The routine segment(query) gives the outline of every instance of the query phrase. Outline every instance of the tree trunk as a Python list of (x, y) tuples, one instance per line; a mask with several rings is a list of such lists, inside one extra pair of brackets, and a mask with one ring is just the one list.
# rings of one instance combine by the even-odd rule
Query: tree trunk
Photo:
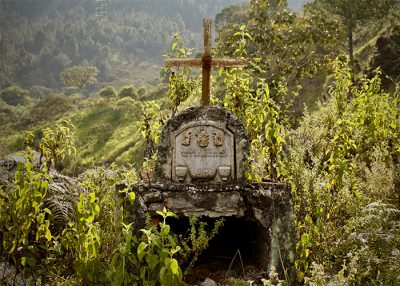
[(351, 80), (354, 85), (355, 80), (354, 79), (354, 64), (353, 45), (353, 25), (350, 23), (348, 26), (348, 46), (349, 60), (349, 64), (351, 75)]

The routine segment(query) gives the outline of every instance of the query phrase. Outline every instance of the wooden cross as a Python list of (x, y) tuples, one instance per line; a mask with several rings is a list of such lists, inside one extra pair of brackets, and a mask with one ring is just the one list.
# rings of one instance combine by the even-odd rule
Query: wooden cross
[(164, 64), (168, 67), (202, 67), (202, 105), (210, 105), (210, 87), (211, 67), (244, 67), (248, 63), (244, 60), (228, 59), (216, 59), (212, 58), (211, 51), (211, 19), (208, 18), (203, 20), (203, 29), (204, 47), (204, 51), (202, 59), (166, 59)]

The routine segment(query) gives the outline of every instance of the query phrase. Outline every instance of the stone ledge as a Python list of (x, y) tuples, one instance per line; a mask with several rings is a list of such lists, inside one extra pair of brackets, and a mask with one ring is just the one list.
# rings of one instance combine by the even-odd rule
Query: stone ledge
[[(248, 182), (226, 184), (220, 183), (216, 183), (212, 184), (208, 183), (194, 185), (190, 184), (179, 184), (158, 182), (154, 183), (149, 183), (141, 182), (136, 191), (145, 206), (146, 210), (152, 213), (165, 207), (178, 214), (188, 217), (193, 215), (198, 216), (218, 217), (231, 216), (243, 217), (247, 211), (253, 213), (259, 222), (265, 226), (271, 224), (271, 213), (282, 212), (291, 212), (292, 205), (291, 200), (291, 194), (289, 186), (281, 183), (268, 182), (258, 183), (246, 183)], [(258, 214), (263, 213), (262, 217)]]
[(250, 183), (246, 182), (234, 183), (213, 183), (205, 182), (207, 183), (187, 184), (172, 183), (167, 181), (165, 182), (143, 182), (139, 183), (138, 189), (139, 193), (150, 191), (185, 192), (189, 191), (210, 192), (228, 192), (237, 191), (242, 192), (258, 190), (271, 191), (275, 193), (286, 192), (290, 192), (290, 189), (288, 185), (282, 183), (274, 182)]

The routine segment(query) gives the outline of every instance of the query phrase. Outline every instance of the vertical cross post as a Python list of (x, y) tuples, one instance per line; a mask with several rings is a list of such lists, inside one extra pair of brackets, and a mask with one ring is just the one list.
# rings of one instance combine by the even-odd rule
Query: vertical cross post
[(203, 63), (202, 72), (202, 105), (209, 105), (210, 103), (210, 91), (211, 69), (211, 65), (212, 61), (211, 52), (211, 19), (208, 18), (203, 20), (204, 45), (204, 53), (202, 59)]

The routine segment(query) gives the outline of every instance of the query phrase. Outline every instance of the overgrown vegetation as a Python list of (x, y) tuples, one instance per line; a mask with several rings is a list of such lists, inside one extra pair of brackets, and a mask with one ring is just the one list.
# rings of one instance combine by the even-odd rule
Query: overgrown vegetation
[[(357, 40), (355, 59), (347, 59), (341, 53), (347, 53), (343, 23), (328, 13), (325, 6), (313, 2), (306, 7), (304, 14), (300, 15), (286, 9), (285, 1), (251, 1), (247, 7), (226, 9), (219, 16), (220, 38), (216, 53), (249, 59), (249, 67), (220, 70), (214, 75), (213, 104), (224, 106), (241, 119), (248, 132), (251, 148), (247, 178), (251, 181), (283, 181), (292, 186), (296, 228), (296, 280), (301, 285), (396, 285), (400, 268), (400, 115), (398, 54), (398, 25), (390, 29), (381, 23), (395, 19), (383, 17), (373, 30), (381, 33), (377, 42), (377, 50), (371, 61), (363, 64), (365, 70), (356, 67), (368, 50), (364, 39)], [(41, 285), (180, 285), (212, 238), (218, 234), (222, 221), (208, 227), (196, 218), (191, 219), (188, 237), (174, 235), (167, 222), (174, 214), (165, 209), (159, 213), (161, 221), (151, 221), (140, 231), (127, 213), (136, 200), (134, 191), (140, 179), (151, 180), (160, 129), (168, 117), (196, 101), (199, 90), (199, 78), (191, 69), (163, 69), (163, 76), (169, 79), (169, 90), (164, 86), (139, 88), (130, 83), (120, 88), (107, 86), (88, 97), (90, 90), (65, 89), (62, 94), (38, 85), (25, 90), (14, 83), (3, 87), (0, 96), (0, 120), (3, 130), (0, 140), (0, 154), (23, 149), (22, 158), (11, 179), (0, 179), (0, 283), (29, 283)], [(293, 113), (296, 102), (305, 78), (317, 75), (324, 92), (311, 112), (307, 107), (301, 117)], [(186, 58), (192, 53), (176, 33), (170, 56)], [(52, 58), (49, 65), (58, 63), (59, 72), (68, 65), (68, 56), (59, 54)], [(276, 273), (272, 271), (264, 280), (263, 285), (284, 285), (289, 281), (279, 281)], [(34, 38), (30, 39), (43, 48), (45, 39), (39, 28), (50, 20), (43, 19)], [(250, 285), (247, 281), (227, 278), (221, 285)], [(80, 175), (67, 184), (54, 168), (65, 173)], [(16, 70), (3, 69), (4, 79), (11, 79)], [(32, 65), (47, 57), (45, 51), (40, 48), (40, 59), (32, 58)], [(97, 65), (102, 73), (106, 69), (93, 58), (88, 63)], [(103, 23), (95, 23), (102, 32), (98, 37), (105, 36)], [(71, 85), (83, 89), (92, 79), (84, 83)], [(20, 82), (27, 82), (28, 69)], [(23, 135), (19, 130), (33, 130)]]

